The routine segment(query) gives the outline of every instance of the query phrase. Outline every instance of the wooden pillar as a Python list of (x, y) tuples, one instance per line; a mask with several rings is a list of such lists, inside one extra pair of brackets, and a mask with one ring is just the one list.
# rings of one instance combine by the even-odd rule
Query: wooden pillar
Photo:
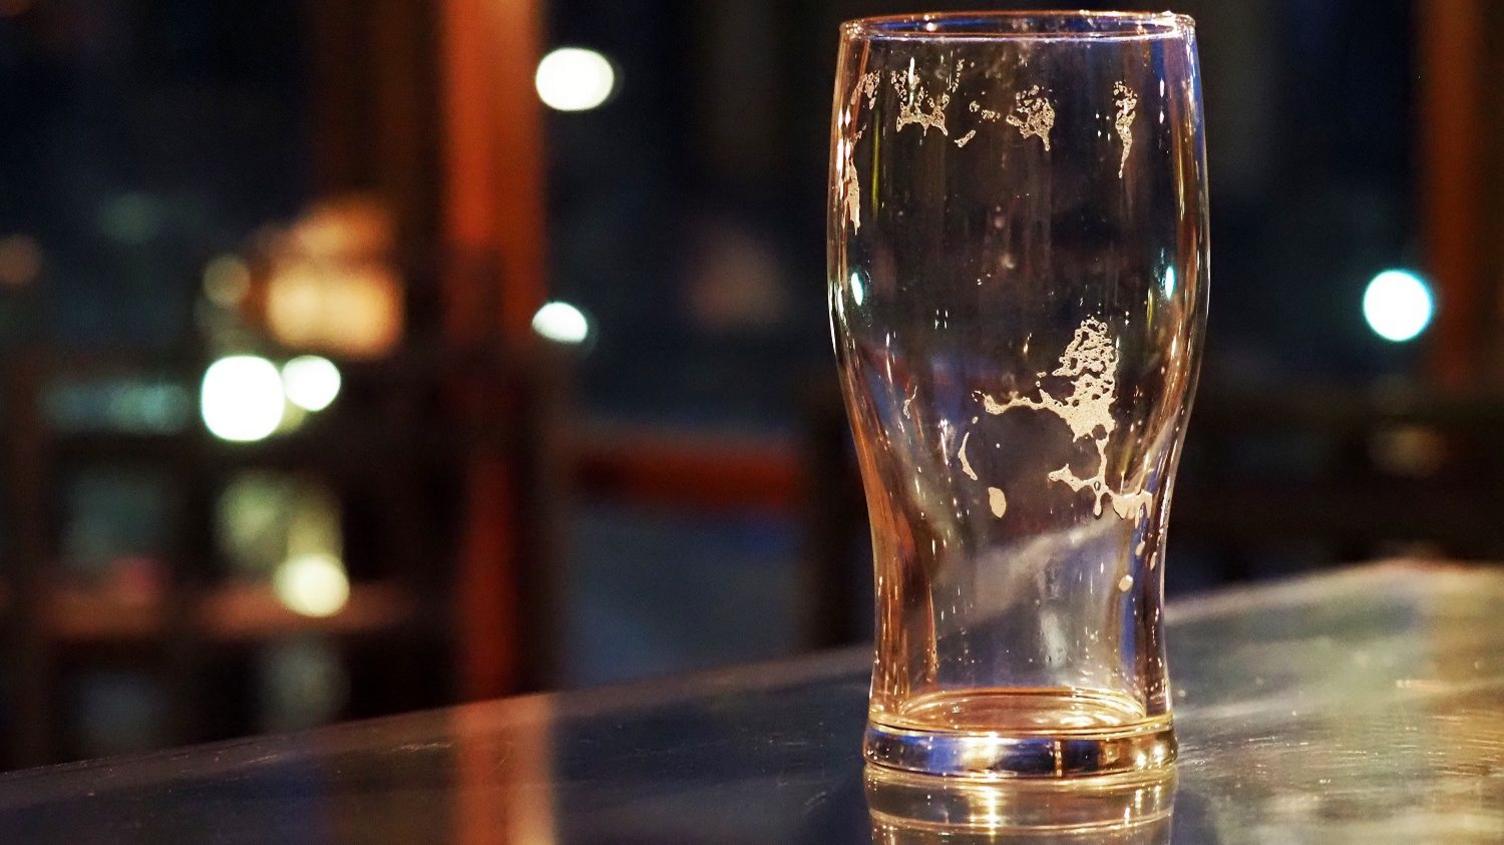
[(1430, 370), (1440, 387), (1462, 388), (1480, 375), (1484, 333), (1493, 304), (1483, 288), (1481, 273), (1482, 155), (1485, 139), (1480, 132), (1481, 88), (1484, 51), (1483, 0), (1416, 0), (1415, 11), (1418, 35), (1420, 195), (1423, 211), (1423, 232), (1426, 269), (1438, 293), (1438, 315), (1430, 353)]
[(541, 50), (542, 0), (445, 0), (443, 8), (446, 214), (444, 224), (448, 245), (460, 265), (447, 291), (448, 331), (473, 339), (494, 324), (513, 343), (525, 338), (533, 314), (545, 298), (544, 173), (541, 108), (532, 81)]
[[(542, 0), (444, 0), (441, 20), (445, 209), (442, 225), (448, 259), (444, 273), (444, 331), (449, 343), (483, 351), (495, 347), (519, 352), (526, 348), (532, 315), (545, 298), (545, 254), (541, 107), (533, 87), (533, 76), (541, 49)], [(522, 652), (526, 647), (519, 597), (525, 567), (544, 565), (524, 556), (520, 474), (505, 450), (522, 447), (478, 439), (466, 459), (464, 502), (455, 598), (459, 693), (466, 698), (490, 697), (512, 691), (524, 682)], [(457, 377), (450, 393), (466, 420), (484, 420), (505, 398), (497, 394), (515, 380), (488, 375), (482, 371)]]
[(8, 585), (6, 623), (11, 652), (6, 671), (12, 672), (7, 765), (19, 767), (55, 762), (53, 672), (43, 610), (47, 599), (45, 564), (51, 558), (47, 529), (49, 522), (45, 500), (49, 482), (47, 467), (48, 439), (38, 405), (43, 376), (39, 353), (31, 351), (11, 355), (4, 369), (5, 423), (4, 427), (5, 521), (10, 534)]

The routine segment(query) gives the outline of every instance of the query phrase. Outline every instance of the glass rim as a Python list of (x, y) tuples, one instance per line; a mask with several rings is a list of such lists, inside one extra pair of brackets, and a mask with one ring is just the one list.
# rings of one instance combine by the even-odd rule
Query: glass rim
[[(985, 40), (1008, 41), (1037, 40), (1148, 40), (1194, 34), (1195, 20), (1189, 15), (1172, 12), (1025, 10), (1000, 11), (957, 11), (870, 16), (844, 21), (840, 27), (843, 37), (870, 40), (886, 39), (944, 41), (951, 40)], [(1068, 28), (1069, 23), (1088, 23), (1088, 27), (1080, 29)]]

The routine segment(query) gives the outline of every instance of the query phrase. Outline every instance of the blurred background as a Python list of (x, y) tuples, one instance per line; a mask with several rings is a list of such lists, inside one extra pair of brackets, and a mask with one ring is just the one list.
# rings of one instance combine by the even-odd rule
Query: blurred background
[[(871, 590), (865, 519), (829, 347), (823, 283), (827, 136), (838, 21), (917, 8), (885, 0), (0, 0), (0, 767), (14, 767), (318, 724), (527, 690), (597, 684), (798, 653), (870, 637)], [(1202, 383), (1175, 506), (1167, 572), (1171, 595), (1397, 554), (1504, 560), (1504, 446), (1504, 117), (1504, 5), (1480, 0), (1184, 0), (1200, 24), (1211, 174), (1214, 288)]]

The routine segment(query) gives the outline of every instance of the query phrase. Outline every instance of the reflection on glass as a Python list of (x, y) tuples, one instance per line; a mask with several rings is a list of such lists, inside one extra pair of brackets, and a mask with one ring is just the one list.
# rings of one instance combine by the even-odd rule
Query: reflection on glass
[(866, 767), (866, 790), (874, 843), (983, 842), (1005, 841), (1140, 844), (1169, 843), (1176, 781), (1173, 767), (1134, 773), (1068, 780), (1017, 779), (987, 783), (970, 780), (943, 779), (899, 772), (879, 766)]
[(837, 355), (866, 489), (872, 528), (878, 603), (877, 642), (865, 755), (875, 763), (911, 771), (982, 777), (1055, 776), (1140, 770), (1166, 764), (1175, 754), (1161, 620), (1164, 530), (1194, 379), (1206, 304), (1207, 255), (1204, 159), (1195, 41), (1190, 19), (1172, 14), (1018, 14), (996, 13), (866, 19), (843, 26), (832, 131), (828, 287)]

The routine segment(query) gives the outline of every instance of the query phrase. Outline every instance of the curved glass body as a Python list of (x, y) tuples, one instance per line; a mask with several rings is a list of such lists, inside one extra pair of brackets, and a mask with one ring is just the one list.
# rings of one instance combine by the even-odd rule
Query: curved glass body
[(1207, 297), (1207, 239), (1204, 149), (1196, 52), (1191, 20), (1171, 14), (1003, 14), (866, 19), (843, 25), (834, 105), (829, 203), (829, 299), (837, 357), (866, 490), (875, 556), (877, 633), (866, 755), (876, 764), (920, 772), (982, 777), (1114, 772), (1155, 767), (1174, 757), (1162, 629), (1162, 554), (1174, 476), (1194, 385)]

